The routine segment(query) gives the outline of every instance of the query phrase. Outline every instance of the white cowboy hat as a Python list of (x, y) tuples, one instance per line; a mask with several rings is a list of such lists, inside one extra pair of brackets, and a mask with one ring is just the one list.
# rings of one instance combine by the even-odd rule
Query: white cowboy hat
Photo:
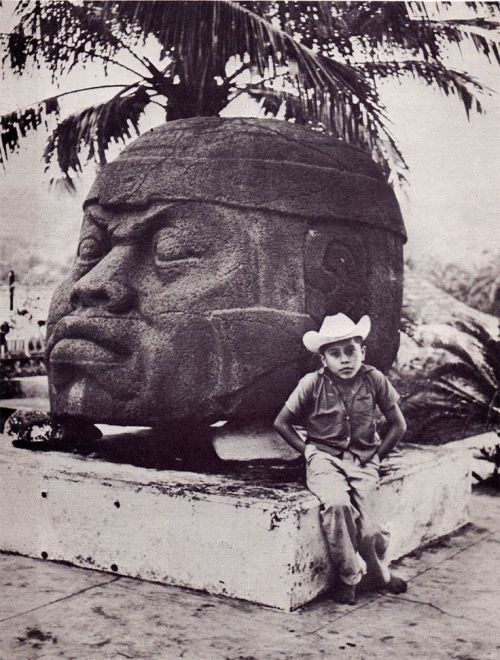
[(368, 335), (371, 328), (371, 324), (369, 316), (365, 314), (356, 325), (349, 317), (342, 313), (339, 313), (333, 316), (326, 316), (318, 332), (314, 331), (309, 331), (304, 334), (303, 339), (303, 343), (308, 350), (314, 353), (318, 353), (321, 347), (330, 343), (355, 337), (360, 337), (364, 340)]

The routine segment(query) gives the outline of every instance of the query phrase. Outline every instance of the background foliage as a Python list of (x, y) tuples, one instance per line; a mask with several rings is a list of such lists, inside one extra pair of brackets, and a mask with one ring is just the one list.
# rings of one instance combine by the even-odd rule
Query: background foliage
[[(445, 56), (449, 46), (468, 42), (494, 65), (499, 63), (497, 24), (500, 13), (498, 2), (468, 2), (469, 19), (448, 19), (443, 11), (449, 3), (395, 2), (260, 2), (223, 0), (188, 2), (151, 0), (147, 2), (121, 1), (20, 0), (16, 6), (16, 25), (10, 33), (2, 36), (5, 48), (4, 65), (20, 77), (46, 66), (57, 83), (77, 66), (100, 65), (103, 81), (95, 88), (109, 88), (112, 95), (106, 102), (89, 106), (69, 116), (62, 116), (58, 100), (69, 92), (41, 100), (30, 107), (14, 110), (1, 118), (2, 138), (1, 159), (4, 163), (25, 135), (44, 124), (52, 130), (43, 156), (47, 166), (56, 161), (68, 185), (87, 159), (104, 163), (110, 145), (139, 133), (139, 120), (150, 104), (161, 105), (167, 121), (184, 117), (218, 114), (243, 93), (258, 101), (264, 113), (316, 127), (369, 151), (393, 180), (404, 178), (405, 162), (394, 139), (377, 90), (377, 81), (389, 77), (417, 77), (448, 95), (454, 95), (467, 111), (482, 112), (481, 93), (488, 91), (465, 71), (450, 69)], [(128, 78), (124, 84), (107, 82), (107, 76), (121, 71)]]

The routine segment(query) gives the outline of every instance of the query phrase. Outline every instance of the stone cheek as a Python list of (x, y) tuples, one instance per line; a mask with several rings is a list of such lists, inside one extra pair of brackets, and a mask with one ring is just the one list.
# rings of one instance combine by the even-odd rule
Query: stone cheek
[(402, 300), (402, 238), (397, 234), (358, 223), (317, 223), (311, 223), (306, 237), (305, 253), (306, 312), (320, 324), (324, 316), (342, 312), (356, 320), (367, 313), (372, 321), (372, 331), (367, 341), (368, 353), (366, 361), (383, 370), (387, 370), (395, 358), (399, 344), (400, 311)]

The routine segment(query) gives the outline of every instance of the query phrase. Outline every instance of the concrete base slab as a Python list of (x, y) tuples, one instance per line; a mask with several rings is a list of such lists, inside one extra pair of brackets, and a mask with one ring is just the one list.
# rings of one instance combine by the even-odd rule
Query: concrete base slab
[(21, 398), (16, 398), (0, 399), (0, 408), (10, 415), (17, 410), (39, 410), (45, 412), (50, 412), (50, 405), (48, 399), (41, 397), (23, 397)]
[[(331, 576), (320, 525), (318, 500), (298, 482), (282, 483), (274, 487), (265, 482), (252, 482), (226, 476), (141, 468), (56, 452), (35, 453), (11, 447), (10, 437), (0, 436), (0, 550), (67, 562), (77, 565), (244, 599), (286, 610), (293, 610), (327, 589)], [(407, 447), (394, 463), (389, 474), (382, 478), (381, 507), (392, 535), (392, 558), (397, 558), (469, 522), (470, 456), (460, 445), (435, 448)]]

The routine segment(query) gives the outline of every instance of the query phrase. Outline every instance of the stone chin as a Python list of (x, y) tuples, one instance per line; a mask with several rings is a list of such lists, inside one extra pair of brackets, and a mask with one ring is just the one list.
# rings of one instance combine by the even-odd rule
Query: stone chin
[(93, 422), (123, 423), (130, 424), (147, 402), (143, 394), (148, 391), (148, 371), (145, 367), (142, 339), (149, 330), (147, 324), (141, 321), (98, 316), (81, 317), (68, 315), (48, 325), (47, 359), (51, 410), (54, 414), (81, 417)]

